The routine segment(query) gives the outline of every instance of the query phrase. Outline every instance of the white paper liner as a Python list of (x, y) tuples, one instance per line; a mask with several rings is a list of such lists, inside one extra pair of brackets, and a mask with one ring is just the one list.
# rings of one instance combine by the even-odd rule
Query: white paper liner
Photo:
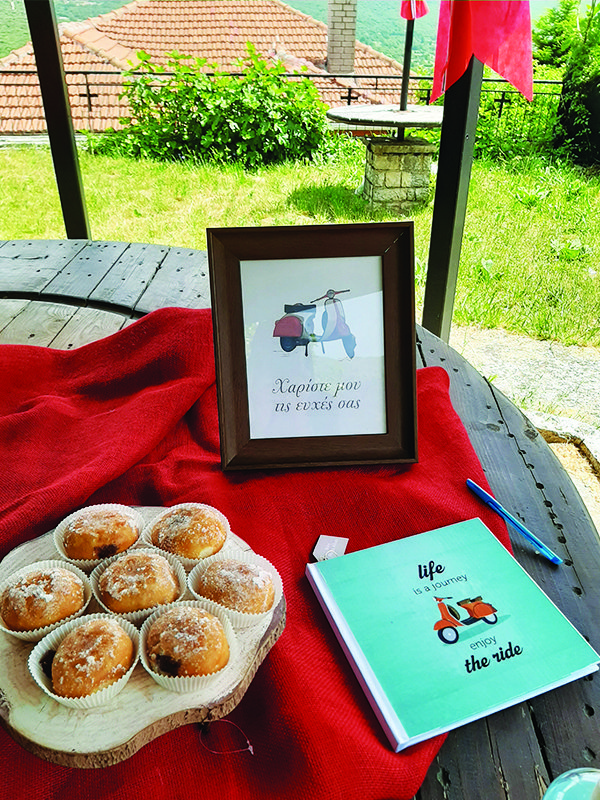
[[(221, 552), (205, 559), (188, 574), (188, 585), (190, 592), (195, 598), (205, 601), (209, 610), (213, 613), (218, 609), (225, 611), (235, 628), (244, 628), (270, 618), (281, 599), (283, 594), (283, 586), (281, 577), (277, 570), (268, 560), (252, 551), (243, 551), (232, 547), (226, 552)], [(198, 582), (201, 576), (212, 562), (233, 559), (241, 562), (258, 566), (269, 572), (273, 583), (274, 591), (274, 598), (272, 607), (268, 611), (257, 613), (250, 613), (240, 612), (204, 597), (197, 590)]]
[(80, 569), (74, 565), (60, 560), (43, 560), (21, 567), (0, 583), (0, 596), (7, 587), (16, 579), (34, 571), (56, 567), (68, 570), (78, 576), (82, 580), (84, 591), (84, 604), (77, 612), (50, 625), (27, 631), (16, 631), (6, 627), (0, 615), (0, 630), (23, 641), (36, 642), (40, 640), (50, 632), (70, 620), (75, 619), (83, 614), (89, 603), (92, 596), (91, 584), (87, 575)]
[[(64, 530), (70, 522), (74, 520), (81, 515), (91, 511), (99, 511), (103, 510), (120, 512), (128, 516), (131, 520), (137, 529), (138, 535), (138, 539), (130, 547), (134, 546), (139, 540), (144, 524), (143, 517), (133, 508), (125, 505), (117, 504), (99, 504), (82, 508), (68, 516), (59, 523), (54, 532), (54, 540), (55, 546), (61, 557), (70, 563), (76, 565), (85, 572), (89, 573), (98, 565), (108, 559), (83, 560), (70, 558), (66, 553), (64, 548), (63, 539)], [(127, 552), (128, 548), (119, 553)]]
[[(191, 600), (159, 607), (143, 624), (140, 633), (140, 660), (142, 665), (157, 684), (170, 691), (181, 693), (197, 692), (209, 690), (211, 695), (218, 697), (226, 686), (230, 684), (230, 675), (238, 669), (239, 651), (238, 642), (231, 623), (227, 615), (221, 609), (214, 612), (210, 610), (205, 602), (200, 600)], [(150, 665), (146, 650), (146, 641), (149, 629), (153, 622), (164, 612), (175, 606), (192, 607), (199, 608), (214, 614), (222, 623), (229, 646), (229, 659), (227, 664), (217, 672), (204, 676), (174, 677), (160, 674), (154, 671)]]
[[(226, 532), (226, 538), (224, 543), (218, 552), (222, 552), (230, 540), (230, 528), (229, 521), (222, 512), (212, 506), (201, 503), (183, 503), (167, 508), (149, 522), (142, 531), (141, 540), (144, 544), (154, 548), (162, 553), (167, 552), (155, 544), (152, 539), (152, 534), (157, 523), (165, 517), (174, 511), (188, 509), (203, 508), (208, 509), (216, 513), (224, 525)], [(197, 559), (186, 558), (178, 554), (172, 554), (176, 556), (187, 572), (188, 572), (204, 560), (203, 558)]]
[[(115, 612), (108, 608), (101, 600), (98, 585), (101, 576), (108, 566), (123, 557), (127, 553), (121, 553), (104, 561), (95, 568), (90, 576), (91, 589), (98, 604), (108, 613), (120, 619), (124, 619), (139, 627), (142, 622), (156, 609), (158, 604), (148, 608), (126, 613)], [(176, 557), (169, 553), (156, 548), (142, 547), (132, 547), (127, 552), (158, 554), (165, 558), (172, 567), (179, 584), (179, 594), (173, 602), (177, 602), (183, 599), (187, 590), (186, 574), (182, 565)], [(168, 607), (169, 603), (163, 606)]]
[[(78, 709), (92, 709), (105, 705), (113, 700), (125, 687), (139, 659), (140, 646), (138, 630), (129, 622), (104, 613), (95, 613), (64, 624), (39, 641), (30, 654), (28, 661), (28, 666), (33, 679), (44, 692), (59, 703), (68, 707)], [(43, 656), (50, 650), (56, 650), (66, 635), (76, 627), (91, 620), (109, 618), (118, 623), (132, 640), (134, 649), (132, 664), (127, 673), (110, 686), (83, 697), (72, 698), (59, 696), (53, 692), (51, 679), (44, 673), (40, 663)]]

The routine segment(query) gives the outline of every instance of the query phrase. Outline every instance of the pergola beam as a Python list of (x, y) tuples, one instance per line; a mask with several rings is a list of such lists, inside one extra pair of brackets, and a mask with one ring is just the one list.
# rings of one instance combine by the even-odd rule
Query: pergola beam
[(55, 173), (67, 238), (87, 239), (91, 238), (73, 126), (56, 20), (52, 0), (24, 0), (38, 74)]

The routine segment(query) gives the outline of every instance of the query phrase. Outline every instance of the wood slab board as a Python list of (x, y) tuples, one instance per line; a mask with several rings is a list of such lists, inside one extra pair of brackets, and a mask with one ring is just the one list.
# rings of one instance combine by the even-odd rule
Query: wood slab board
[[(35, 645), (0, 632), (0, 724), (27, 750), (48, 761), (70, 767), (93, 768), (108, 766), (128, 758), (146, 744), (164, 733), (185, 724), (210, 721), (227, 715), (239, 703), (260, 665), (281, 634), (285, 624), (285, 597), (282, 598), (269, 619), (245, 629), (235, 629), (242, 656), (219, 695), (214, 697), (207, 690), (179, 695), (160, 687), (138, 663), (127, 685), (113, 701), (96, 709), (80, 710), (61, 705), (41, 690), (30, 675), (27, 665), (28, 656)], [(0, 582), (22, 566), (41, 560), (60, 557), (55, 549), (52, 532), (14, 548), (0, 563)], [(163, 509), (157, 507), (140, 507), (140, 511), (147, 523)], [(245, 542), (233, 534), (234, 543), (241, 549), (251, 550)], [(91, 613), (101, 610), (93, 599), (87, 611)]]
[(74, 349), (113, 334), (130, 322), (130, 318), (119, 314), (107, 312), (92, 308), (79, 307), (49, 345), (55, 349)]
[(143, 314), (168, 306), (191, 308), (210, 307), (210, 294), (207, 252), (181, 248), (171, 248), (135, 307), (136, 312)]
[(126, 308), (133, 309), (141, 296), (153, 279), (158, 269), (169, 252), (169, 247), (149, 244), (130, 244), (104, 277), (91, 293), (89, 299), (94, 302), (114, 305)]
[[(0, 344), (14, 344), (33, 345), (41, 347), (49, 347), (55, 339), (77, 312), (77, 307), (57, 303), (41, 301), (23, 301), (25, 303), (11, 321), (3, 327), (0, 333)], [(1, 300), (3, 311), (6, 304), (12, 304), (22, 301), (8, 300)]]
[(50, 296), (54, 299), (69, 298), (79, 299), (88, 297), (109, 271), (113, 265), (123, 254), (128, 247), (128, 243), (92, 241), (87, 244), (56, 276), (44, 289), (45, 296)]
[(61, 270), (67, 266), (88, 244), (87, 240), (70, 240), (51, 241), (45, 240), (5, 241), (0, 243), (0, 292), (15, 292), (21, 294), (33, 294), (42, 292)]

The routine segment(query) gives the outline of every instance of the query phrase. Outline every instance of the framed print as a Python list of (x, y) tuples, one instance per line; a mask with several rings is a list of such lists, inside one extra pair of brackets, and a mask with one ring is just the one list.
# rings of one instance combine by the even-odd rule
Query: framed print
[(417, 460), (415, 374), (414, 275), (413, 224), (408, 222), (256, 228), (214, 228), (207, 231), (217, 382), (222, 468), (227, 469), (269, 468), (413, 462)]

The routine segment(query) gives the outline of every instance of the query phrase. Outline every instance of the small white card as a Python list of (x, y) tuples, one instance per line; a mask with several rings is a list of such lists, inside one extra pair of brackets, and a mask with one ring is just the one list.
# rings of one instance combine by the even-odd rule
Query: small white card
[(318, 540), (313, 552), (314, 558), (318, 561), (322, 561), (337, 557), (344, 554), (349, 540), (348, 538), (321, 535)]

